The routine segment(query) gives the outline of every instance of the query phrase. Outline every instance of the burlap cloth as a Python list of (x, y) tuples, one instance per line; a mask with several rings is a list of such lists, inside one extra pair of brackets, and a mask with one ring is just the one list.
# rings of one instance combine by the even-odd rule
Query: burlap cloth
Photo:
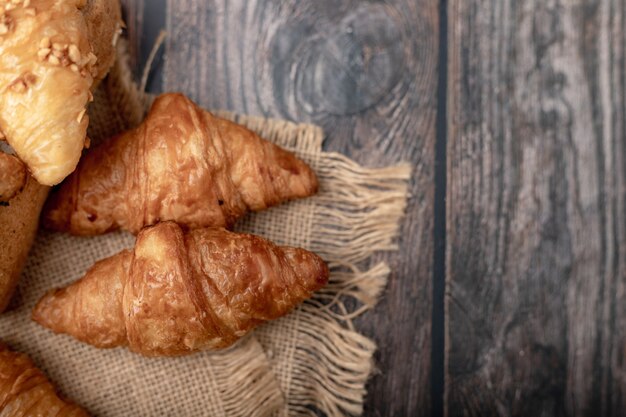
[[(248, 216), (235, 229), (261, 235), (278, 243), (304, 247), (321, 255), (331, 265), (331, 281), (327, 288), (287, 317), (263, 326), (228, 350), (220, 352), (204, 352), (181, 358), (147, 359), (122, 349), (100, 350), (83, 344), (67, 336), (53, 334), (30, 321), (30, 312), (34, 304), (47, 289), (66, 284), (80, 277), (96, 261), (133, 245), (134, 237), (122, 231), (92, 238), (80, 238), (41, 230), (31, 253), (11, 310), (0, 317), (0, 338), (15, 348), (30, 354), (65, 394), (98, 416), (219, 416), (315, 415), (316, 409), (330, 416), (361, 414), (366, 381), (373, 369), (374, 343), (354, 330), (351, 319), (373, 305), (385, 285), (389, 269), (382, 263), (368, 269), (359, 269), (376, 250), (394, 250), (394, 240), (405, 205), (409, 167), (405, 165), (381, 169), (363, 168), (342, 155), (322, 151), (323, 132), (318, 127), (224, 113), (228, 117), (253, 129), (263, 137), (293, 151), (312, 166), (319, 176), (321, 187), (318, 195)], [(94, 142), (140, 123), (152, 98), (140, 92), (132, 81), (122, 43), (118, 60), (110, 75), (100, 86), (90, 110), (90, 136)]]

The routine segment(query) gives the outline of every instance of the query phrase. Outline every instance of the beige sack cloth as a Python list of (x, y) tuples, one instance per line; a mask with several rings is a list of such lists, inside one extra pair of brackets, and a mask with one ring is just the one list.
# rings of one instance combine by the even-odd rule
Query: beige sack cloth
[[(315, 408), (330, 416), (361, 414), (366, 381), (373, 369), (372, 356), (376, 344), (354, 330), (351, 319), (373, 305), (385, 285), (389, 269), (384, 263), (366, 271), (355, 266), (370, 257), (374, 251), (395, 249), (393, 242), (405, 206), (407, 181), (410, 169), (405, 165), (381, 169), (365, 169), (340, 154), (322, 152), (323, 131), (314, 126), (222, 113), (258, 132), (263, 137), (293, 151), (313, 167), (320, 178), (320, 193), (315, 197), (290, 203), (247, 217), (236, 226), (236, 230), (258, 234), (278, 243), (304, 247), (321, 255), (332, 266), (329, 286), (287, 317), (263, 326), (228, 350), (220, 352), (204, 352), (181, 358), (143, 358), (124, 349), (99, 350), (63, 335), (55, 335), (30, 321), (30, 310), (47, 289), (67, 284), (80, 277), (96, 261), (133, 245), (134, 237), (124, 232), (89, 238), (40, 231), (13, 303), (15, 308), (0, 317), (0, 337), (14, 348), (30, 354), (65, 394), (98, 416), (286, 416), (315, 415)], [(125, 47), (121, 42), (118, 61), (108, 78), (102, 83), (90, 112), (90, 136), (94, 143), (140, 123), (152, 98), (140, 93), (131, 79)], [(343, 302), (349, 298), (354, 299), (352, 311)]]

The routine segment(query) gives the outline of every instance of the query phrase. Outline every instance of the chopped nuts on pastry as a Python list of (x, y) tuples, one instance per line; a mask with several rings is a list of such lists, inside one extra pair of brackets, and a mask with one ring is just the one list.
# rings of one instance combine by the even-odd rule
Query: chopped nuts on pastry
[[(112, 62), (114, 42), (121, 26), (119, 5), (117, 0), (0, 0), (0, 127), (8, 142), (36, 179), (43, 185), (55, 185), (74, 170), (84, 146), (88, 121), (86, 107), (92, 97), (90, 91), (96, 82), (104, 76)], [(100, 54), (105, 58), (103, 63), (99, 58)], [(104, 43), (99, 37), (107, 37)]]

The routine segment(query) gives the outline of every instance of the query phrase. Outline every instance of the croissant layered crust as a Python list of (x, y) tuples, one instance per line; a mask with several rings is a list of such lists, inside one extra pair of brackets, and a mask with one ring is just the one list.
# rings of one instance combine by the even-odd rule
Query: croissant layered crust
[(302, 161), (289, 152), (263, 139), (244, 127), (203, 110), (181, 94), (165, 94), (156, 99), (145, 121), (137, 128), (109, 140), (83, 157), (77, 169), (48, 201), (44, 216), (44, 225), (51, 229), (82, 235), (94, 235), (121, 228), (136, 234), (143, 227), (167, 220), (175, 221), (186, 229), (214, 226), (229, 227), (249, 210), (258, 211), (291, 199), (309, 196), (317, 191), (318, 183), (314, 172)]
[(125, 251), (97, 263), (78, 281), (63, 289), (51, 291), (40, 300), (33, 312), (34, 320), (58, 333), (66, 333), (84, 342), (103, 348), (126, 346), (138, 353), (148, 356), (168, 356), (181, 355), (204, 349), (221, 349), (229, 346), (261, 323), (283, 316), (328, 281), (328, 267), (318, 256), (303, 249), (278, 246), (257, 236), (230, 232), (221, 228), (205, 228), (185, 232), (174, 222), (166, 222), (145, 229), (139, 234), (133, 251)]
[(0, 414), (4, 417), (24, 417), (28, 416), (49, 417), (87, 417), (87, 413), (79, 407), (60, 398), (57, 394), (53, 386), (46, 377), (33, 363), (26, 355), (12, 351), (5, 345), (0, 342)]

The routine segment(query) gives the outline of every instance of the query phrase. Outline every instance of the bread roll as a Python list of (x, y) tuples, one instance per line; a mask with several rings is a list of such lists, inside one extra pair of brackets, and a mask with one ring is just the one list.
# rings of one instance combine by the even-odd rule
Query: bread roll
[(39, 215), (50, 187), (41, 185), (30, 175), (23, 190), (9, 201), (0, 205), (0, 312), (6, 308), (13, 293), (35, 236), (37, 230)]

